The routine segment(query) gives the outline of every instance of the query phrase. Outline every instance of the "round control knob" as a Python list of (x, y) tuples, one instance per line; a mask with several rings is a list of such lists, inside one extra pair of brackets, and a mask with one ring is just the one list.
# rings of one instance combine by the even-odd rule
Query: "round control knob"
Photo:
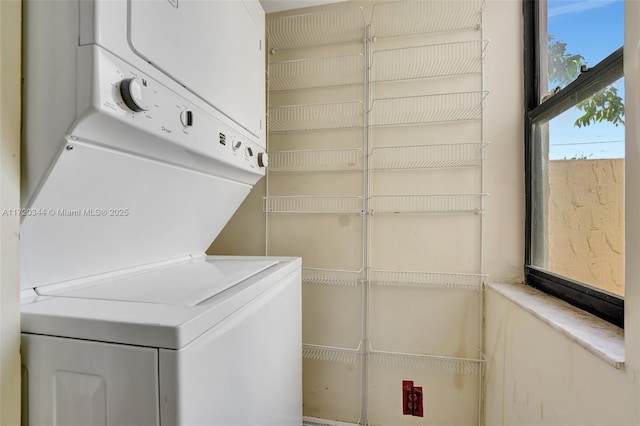
[(267, 167), (268, 165), (268, 156), (266, 152), (259, 152), (257, 156), (257, 162), (259, 167)]
[(151, 107), (145, 97), (146, 91), (146, 81), (138, 78), (131, 78), (120, 81), (120, 93), (125, 104), (132, 112), (140, 112), (149, 110)]

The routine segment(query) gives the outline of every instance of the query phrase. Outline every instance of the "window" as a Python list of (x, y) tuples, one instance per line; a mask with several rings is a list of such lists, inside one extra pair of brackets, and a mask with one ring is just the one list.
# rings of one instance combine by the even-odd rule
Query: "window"
[(623, 72), (624, 0), (579, 1), (569, 0), (524, 0), (525, 29), (525, 99), (527, 112), (525, 133), (527, 212), (525, 278), (527, 283), (619, 326), (623, 326), (624, 274), (624, 80)]

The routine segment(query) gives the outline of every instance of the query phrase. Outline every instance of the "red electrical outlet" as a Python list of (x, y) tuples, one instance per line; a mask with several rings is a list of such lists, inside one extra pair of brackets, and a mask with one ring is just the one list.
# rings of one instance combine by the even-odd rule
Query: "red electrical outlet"
[(403, 381), (402, 385), (403, 399), (403, 414), (412, 416), (423, 417), (423, 396), (422, 387), (415, 387), (413, 381)]

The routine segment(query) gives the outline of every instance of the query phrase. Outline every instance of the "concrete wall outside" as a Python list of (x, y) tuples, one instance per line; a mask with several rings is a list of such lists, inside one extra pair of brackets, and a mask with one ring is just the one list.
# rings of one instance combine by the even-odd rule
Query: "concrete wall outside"
[(571, 160), (558, 160), (549, 162), (548, 239), (548, 269), (553, 272), (620, 295), (624, 295), (624, 159), (573, 159)]

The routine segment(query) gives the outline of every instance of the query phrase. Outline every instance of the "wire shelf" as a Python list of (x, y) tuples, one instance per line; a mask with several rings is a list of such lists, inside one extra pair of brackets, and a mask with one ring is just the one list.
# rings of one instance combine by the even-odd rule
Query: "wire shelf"
[(441, 214), (464, 213), (471, 213), (480, 214), (482, 211), (484, 194), (439, 194), (435, 195), (400, 195), (372, 196), (370, 204), (371, 210), (371, 214), (385, 215), (414, 214)]
[(342, 129), (363, 127), (363, 110), (361, 101), (346, 102), (319, 104), (296, 105), (268, 108), (268, 123), (270, 132), (283, 132), (317, 130)]
[(403, 1), (378, 4), (373, 6), (372, 33), (377, 38), (394, 37), (471, 29), (480, 29), (482, 11), (485, 1), (478, 0), (444, 1)]
[(285, 17), (269, 20), (266, 24), (266, 28), (271, 50), (290, 49), (362, 41), (365, 25), (363, 7), (351, 7), (328, 11), (311, 13)]
[(362, 283), (362, 271), (337, 270), (316, 268), (312, 268), (302, 267), (302, 282), (304, 283), (341, 286), (356, 286)]
[(481, 166), (483, 157), (483, 151), (486, 144), (480, 143), (456, 143), (454, 144), (444, 144), (422, 145), (390, 147), (377, 147), (372, 149), (371, 158), (371, 166), (372, 170), (451, 168)]
[(423, 124), (443, 122), (474, 120), (482, 118), (483, 102), (488, 93), (487, 91), (476, 91), (472, 92), (464, 92), (405, 97), (374, 99), (371, 117), (373, 126), (378, 126)]
[(478, 74), (482, 72), (482, 62), (488, 42), (486, 39), (470, 41), (402, 48), (376, 51), (372, 56), (372, 81), (377, 82), (414, 79), (471, 74)]
[(487, 275), (483, 274), (450, 273), (430, 272), (403, 271), (371, 270), (370, 282), (381, 286), (402, 287), (439, 288), (467, 290), (483, 290), (483, 282)]
[(481, 377), (484, 363), (484, 359), (472, 359), (434, 356), (430, 355), (422, 355), (380, 351), (370, 351), (369, 359), (375, 364), (401, 368), (421, 370), (432, 370), (441, 371), (453, 374), (474, 375)]
[(326, 346), (319, 345), (303, 344), (302, 347), (302, 354), (303, 358), (324, 361), (355, 365), (361, 356), (361, 352), (357, 349), (350, 349)]
[(269, 91), (277, 91), (338, 86), (358, 84), (364, 84), (364, 62), (362, 54), (314, 58), (268, 63)]
[(322, 172), (345, 171), (361, 171), (363, 168), (363, 156), (362, 149), (354, 149), (324, 150), (311, 150), (281, 151), (269, 152), (269, 170), (271, 173), (276, 172)]
[(274, 213), (308, 213), (331, 214), (362, 214), (364, 201), (363, 197), (357, 196), (269, 196), (263, 198), (263, 206), (265, 212)]

